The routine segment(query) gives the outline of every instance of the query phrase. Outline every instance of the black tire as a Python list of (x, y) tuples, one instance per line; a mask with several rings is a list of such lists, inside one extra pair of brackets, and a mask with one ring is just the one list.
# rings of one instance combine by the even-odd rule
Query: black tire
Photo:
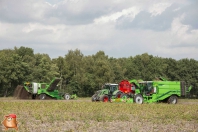
[(70, 95), (66, 93), (64, 96), (65, 101), (66, 100), (69, 100), (70, 99)]
[(100, 99), (100, 101), (104, 102), (108, 102), (109, 101), (109, 97), (107, 95), (103, 95)]
[(40, 100), (45, 100), (46, 98), (46, 94), (40, 94), (39, 97)]
[(137, 94), (136, 96), (135, 94), (134, 101), (135, 103), (139, 104), (143, 104), (143, 98), (141, 94)]
[(128, 95), (124, 93), (122, 93), (120, 97), (120, 98), (127, 99), (128, 97)]
[(167, 103), (170, 104), (177, 104), (178, 100), (178, 97), (174, 95), (173, 95), (169, 97)]
[(94, 94), (91, 99), (92, 102), (96, 102), (97, 101), (96, 98), (97, 94)]
[(115, 98), (121, 98), (121, 96), (123, 93), (119, 91), (119, 93), (118, 91), (115, 95)]
[(32, 94), (32, 99), (36, 99), (36, 94)]

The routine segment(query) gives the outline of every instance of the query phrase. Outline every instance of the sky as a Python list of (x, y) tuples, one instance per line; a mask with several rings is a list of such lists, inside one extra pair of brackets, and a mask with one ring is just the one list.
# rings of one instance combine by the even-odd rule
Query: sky
[(95, 54), (99, 51), (103, 51), (110, 57), (119, 58), (140, 55), (146, 53), (150, 55), (166, 58), (181, 59), (185, 58), (198, 60), (198, 0), (0, 0), (0, 50), (7, 49), (14, 49), (14, 47), (20, 47), (22, 46), (32, 48), (35, 53), (47, 54), (52, 58), (63, 57), (67, 54), (69, 50), (74, 50), (79, 49), (85, 56)]

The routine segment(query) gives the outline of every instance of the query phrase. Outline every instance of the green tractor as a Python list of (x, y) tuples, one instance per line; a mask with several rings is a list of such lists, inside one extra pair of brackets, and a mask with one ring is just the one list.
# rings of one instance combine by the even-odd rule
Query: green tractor
[(75, 99), (77, 98), (76, 94), (72, 95), (71, 95), (67, 93), (60, 93), (58, 89), (58, 84), (61, 80), (61, 78), (53, 78), (49, 84), (47, 83), (42, 83), (30, 82), (26, 82), (22, 85), (24, 86), (18, 85), (16, 89), (15, 88), (14, 97), (21, 99), (27, 99), (31, 97), (33, 99), (38, 99), (42, 100), (47, 99), (63, 99), (67, 100), (71, 99)]
[(106, 102), (110, 101), (112, 95), (114, 91), (118, 90), (118, 84), (116, 84), (106, 83), (103, 87), (103, 89), (101, 90), (96, 91), (95, 93), (91, 98), (92, 102), (99, 101)]
[[(132, 80), (129, 81), (125, 80), (121, 81), (119, 84), (119, 90), (115, 91), (112, 96), (111, 101), (112, 102), (129, 102), (133, 103), (134, 102), (138, 104), (147, 103), (162, 102), (166, 102), (170, 104), (176, 104), (178, 101), (178, 97), (185, 96), (187, 91), (188, 91), (192, 88), (191, 87), (187, 88), (185, 85), (185, 82), (181, 81), (168, 81), (162, 78), (157, 79), (159, 80), (152, 81)], [(119, 91), (119, 94), (121, 91), (121, 98), (117, 98), (116, 95)]]

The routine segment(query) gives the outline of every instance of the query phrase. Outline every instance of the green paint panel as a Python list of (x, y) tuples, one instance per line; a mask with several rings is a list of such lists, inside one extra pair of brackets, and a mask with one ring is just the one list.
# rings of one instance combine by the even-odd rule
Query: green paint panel
[[(182, 92), (182, 89), (187, 89), (185, 85), (184, 87), (183, 84), (179, 81), (167, 81), (166, 79), (162, 79), (159, 81), (148, 81), (136, 80), (134, 79), (129, 81), (131, 84), (135, 85), (135, 94), (129, 94), (128, 93), (127, 98), (118, 99), (114, 98), (115, 99), (111, 101), (114, 102), (131, 102), (131, 103), (135, 101), (136, 103), (140, 102), (140, 103), (144, 102), (145, 103), (152, 103), (162, 101), (169, 101), (169, 104), (171, 99), (173, 100), (178, 97), (180, 97)], [(183, 90), (185, 91), (184, 94), (185, 94), (191, 90), (191, 87), (189, 87), (188, 90)], [(113, 93), (114, 95), (119, 92), (121, 92), (118, 90)], [(175, 101), (175, 102), (172, 103), (177, 103), (177, 98)], [(140, 95), (140, 96), (136, 98), (136, 95)], [(141, 101), (141, 98), (143, 98), (143, 101)], [(131, 100), (133, 101), (130, 101)]]

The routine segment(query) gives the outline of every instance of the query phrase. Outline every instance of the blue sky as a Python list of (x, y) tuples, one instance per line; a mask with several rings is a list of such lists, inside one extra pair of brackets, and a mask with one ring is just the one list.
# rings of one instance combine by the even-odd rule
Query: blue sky
[(15, 0), (11, 1), (5, 0), (0, 0), (0, 50), (3, 49), (18, 47), (23, 46), (33, 48), (35, 53), (46, 53), (52, 58), (66, 55), (68, 51), (78, 49), (85, 55), (91, 55), (96, 53), (101, 50), (105, 52), (110, 57), (116, 58), (134, 56), (146, 53), (155, 56), (178, 59), (187, 58), (192, 58), (198, 60), (198, 2), (194, 0), (113, 0), (104, 1), (94, 0), (41, 0), (37, 1), (33, 0)]

